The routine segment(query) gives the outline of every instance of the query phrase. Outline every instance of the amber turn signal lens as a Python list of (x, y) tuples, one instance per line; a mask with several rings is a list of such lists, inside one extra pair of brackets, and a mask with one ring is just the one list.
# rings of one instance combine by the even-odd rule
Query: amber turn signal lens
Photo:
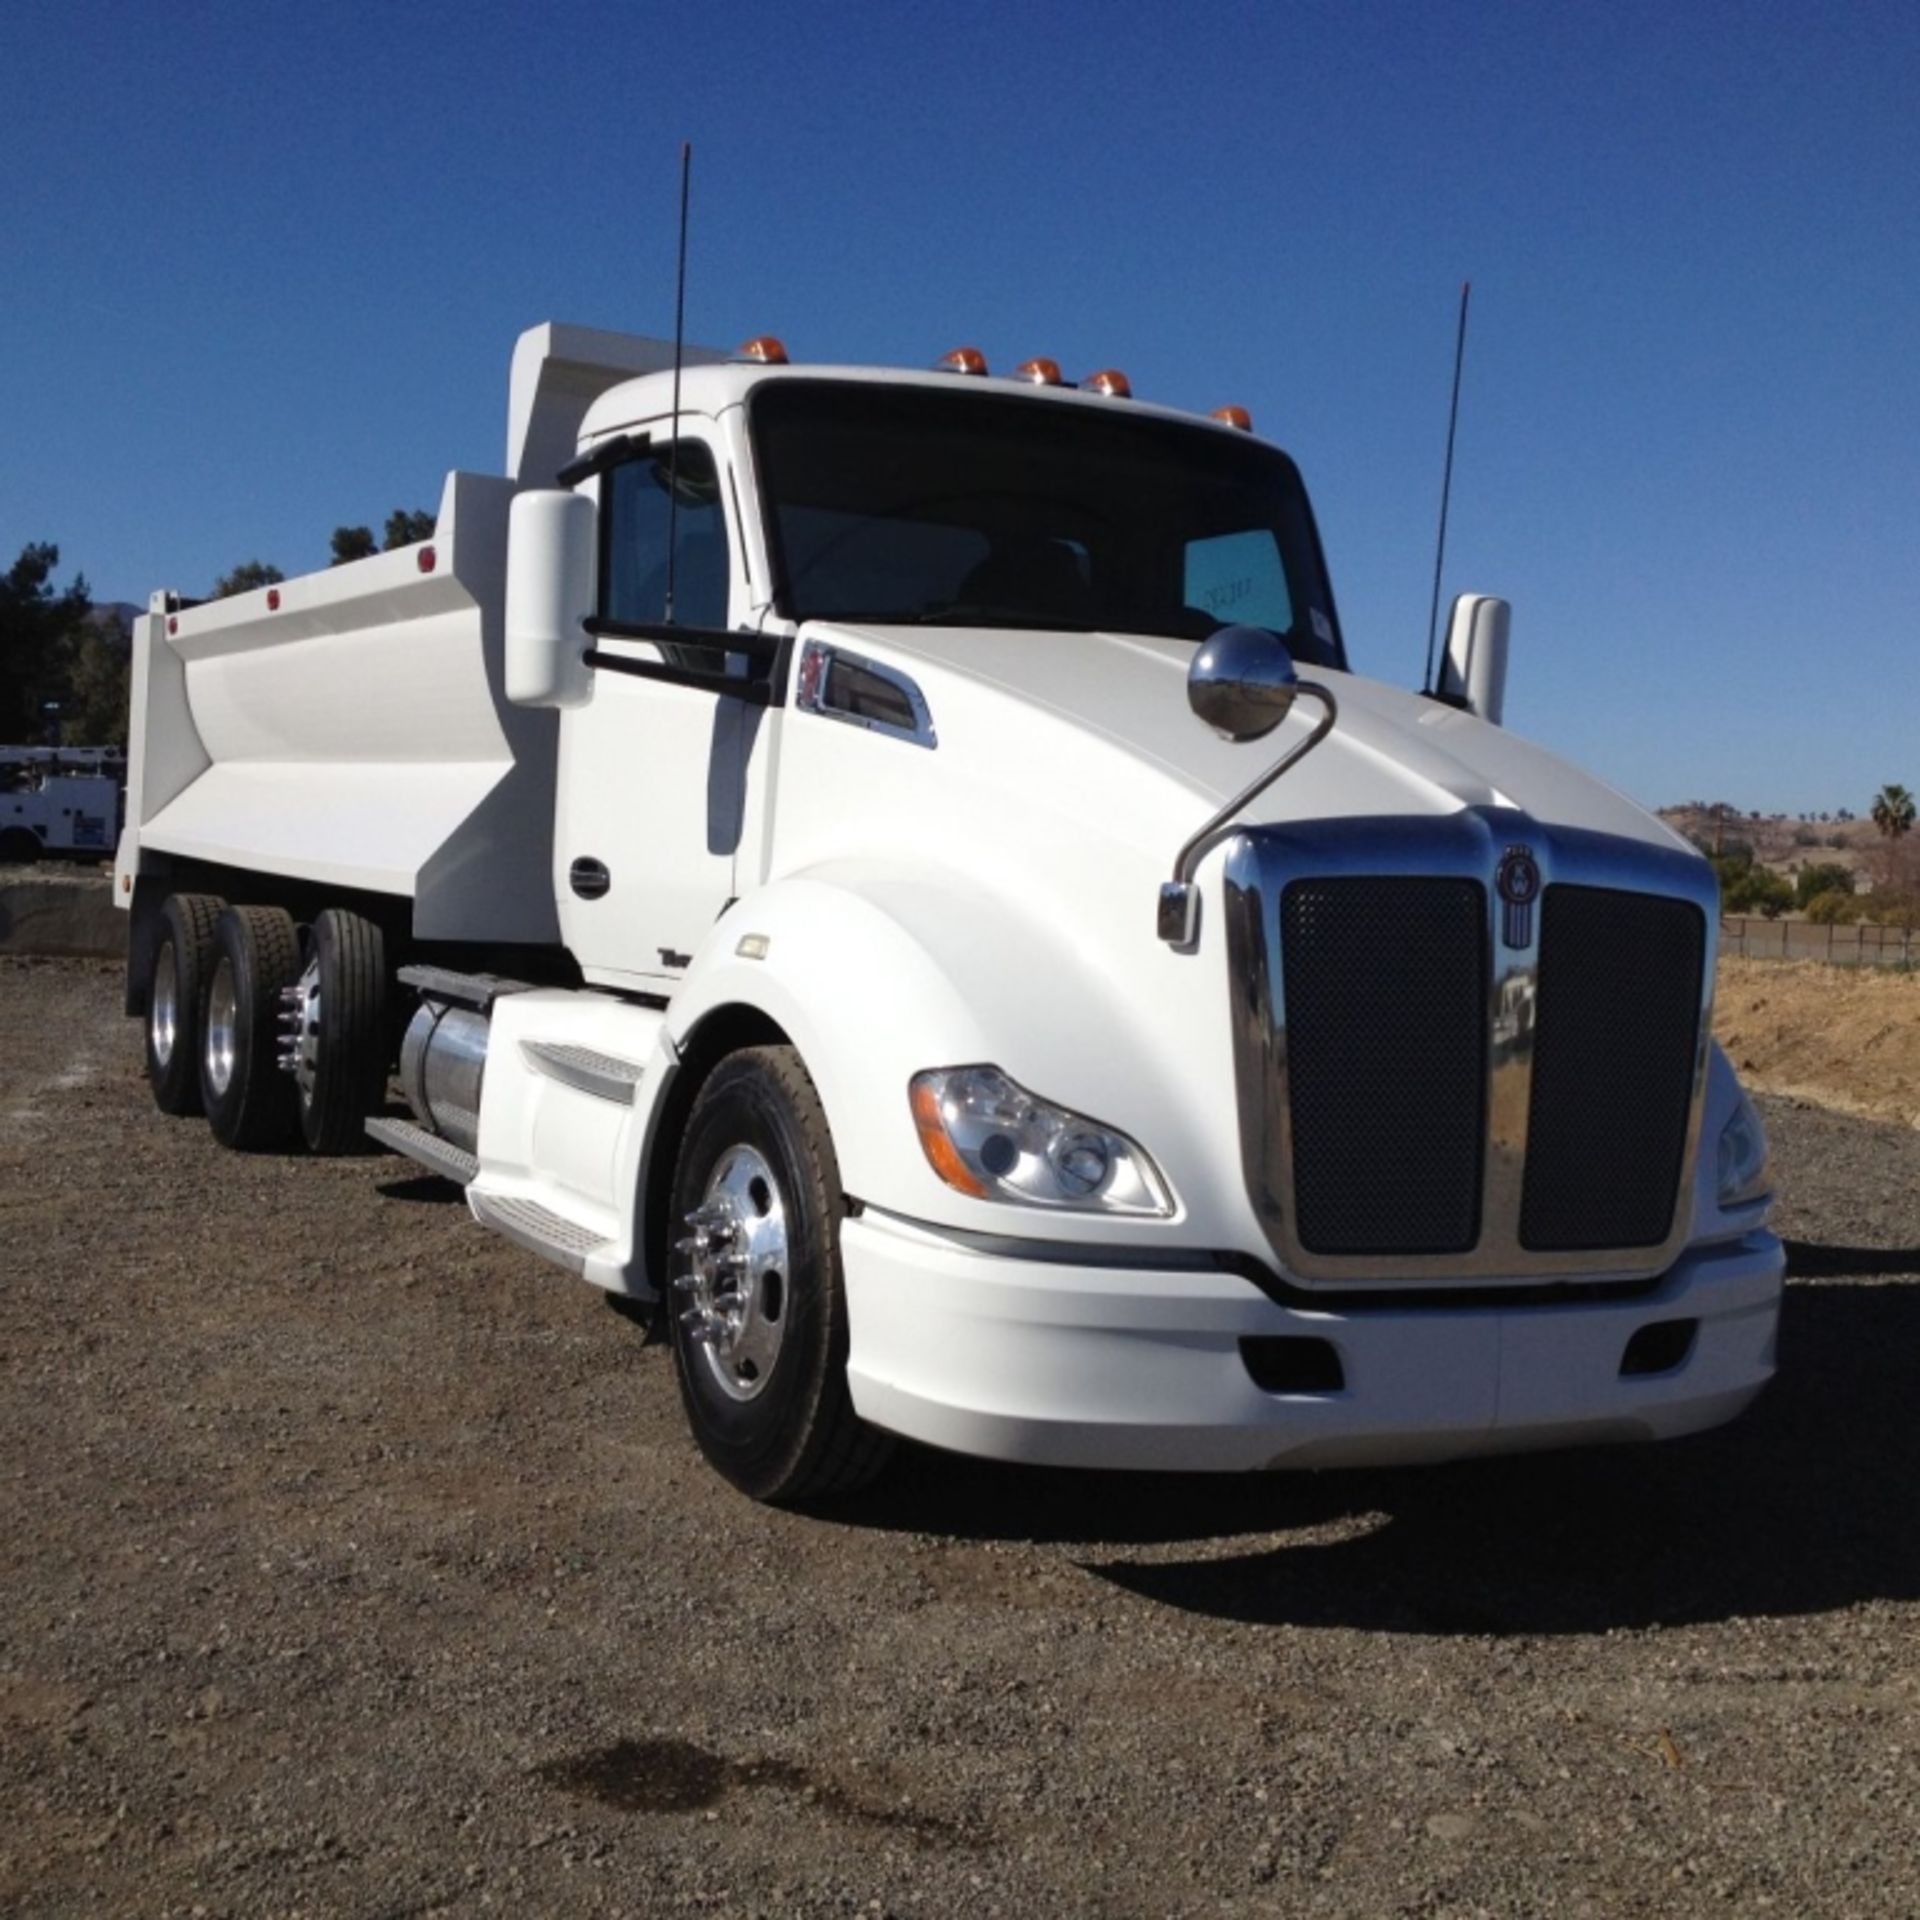
[(1243, 431), (1252, 431), (1252, 422), (1249, 410), (1240, 405), (1227, 405), (1211, 411), (1210, 417), (1227, 425)]
[(934, 370), (973, 376), (986, 376), (989, 372), (989, 366), (983, 353), (977, 347), (956, 348), (936, 361)]
[(968, 1168), (948, 1135), (941, 1115), (939, 1094), (934, 1087), (924, 1082), (916, 1082), (910, 1086), (910, 1100), (920, 1142), (928, 1162), (944, 1183), (966, 1195), (982, 1198), (987, 1197), (987, 1188)]
[(1125, 373), (1113, 368), (1092, 374), (1083, 384), (1086, 390), (1109, 397), (1128, 398), (1133, 396), (1130, 383)]
[(739, 347), (736, 359), (770, 365), (789, 365), (789, 356), (782, 342), (776, 336), (766, 335), (752, 338)]
[(1058, 362), (1046, 357), (1035, 357), (1023, 363), (1016, 371), (1015, 377), (1038, 385), (1061, 386), (1065, 384)]

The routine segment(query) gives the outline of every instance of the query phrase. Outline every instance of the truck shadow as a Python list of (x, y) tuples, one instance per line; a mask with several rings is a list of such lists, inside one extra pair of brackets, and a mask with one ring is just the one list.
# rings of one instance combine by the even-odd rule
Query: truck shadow
[[(1876, 1599), (1920, 1600), (1920, 1286), (1869, 1277), (1920, 1272), (1920, 1249), (1885, 1253), (1798, 1245), (1797, 1272), (1829, 1272), (1844, 1258), (1849, 1279), (1789, 1288), (1781, 1333), (1782, 1373), (1754, 1409), (1726, 1430), (1676, 1443), (1386, 1471), (1234, 1478), (1018, 1472), (920, 1453), (850, 1521), (972, 1538), (1066, 1544), (1087, 1572), (1139, 1597), (1200, 1615), (1258, 1625), (1327, 1626), (1437, 1634), (1555, 1634), (1833, 1610)], [(1258, 1535), (1245, 1551), (1222, 1554), (1216, 1542)], [(1205, 1546), (1192, 1555), (1158, 1549)]]

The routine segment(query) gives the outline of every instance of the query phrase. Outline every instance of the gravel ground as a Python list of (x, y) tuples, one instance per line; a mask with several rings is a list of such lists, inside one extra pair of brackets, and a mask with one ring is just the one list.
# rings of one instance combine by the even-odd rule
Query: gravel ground
[(825, 1515), (758, 1510), (703, 1468), (683, 1430), (666, 1358), (578, 1284), (473, 1229), (448, 1189), (383, 1156), (320, 1164), (222, 1155), (200, 1125), (162, 1121), (146, 1101), (112, 966), (0, 959), (0, 1909), (17, 1914), (839, 1913), (1172, 1915), (1911, 1914), (1920, 1910), (1920, 1134), (1782, 1102), (1769, 1105), (1796, 1268), (1775, 1389), (1735, 1428), (1670, 1447), (1389, 1473), (1199, 1481), (1012, 1472), (916, 1452), (879, 1491)]

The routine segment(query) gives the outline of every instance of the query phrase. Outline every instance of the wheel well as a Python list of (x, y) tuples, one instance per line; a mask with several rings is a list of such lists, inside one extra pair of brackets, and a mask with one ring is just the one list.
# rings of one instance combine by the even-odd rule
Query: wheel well
[(725, 1058), (751, 1046), (792, 1044), (789, 1034), (758, 1008), (736, 1004), (713, 1009), (691, 1032), (680, 1050), (680, 1063), (664, 1096), (647, 1159), (647, 1187), (644, 1197), (642, 1227), (646, 1271), (664, 1300), (671, 1232), (670, 1207), (675, 1149), (702, 1085)]

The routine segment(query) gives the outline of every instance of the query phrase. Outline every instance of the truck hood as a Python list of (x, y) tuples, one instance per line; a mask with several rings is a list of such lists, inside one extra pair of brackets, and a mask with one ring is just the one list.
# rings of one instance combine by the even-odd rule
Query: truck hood
[[(1184, 685), (1195, 643), (1119, 633), (809, 623), (804, 634), (896, 664), (919, 682), (939, 730), (942, 687), (958, 680), (1111, 745), (1193, 792), (1195, 821), (1225, 802), (1311, 728), (1320, 706), (1306, 697), (1278, 731), (1254, 742), (1223, 741), (1191, 713)], [(1668, 850), (1691, 850), (1658, 819), (1610, 787), (1503, 729), (1435, 701), (1355, 674), (1309, 668), (1303, 678), (1323, 681), (1339, 704), (1339, 724), (1317, 750), (1255, 801), (1246, 814), (1249, 823), (1335, 817), (1445, 814), (1465, 809), (1514, 808), (1542, 823), (1613, 835)]]

